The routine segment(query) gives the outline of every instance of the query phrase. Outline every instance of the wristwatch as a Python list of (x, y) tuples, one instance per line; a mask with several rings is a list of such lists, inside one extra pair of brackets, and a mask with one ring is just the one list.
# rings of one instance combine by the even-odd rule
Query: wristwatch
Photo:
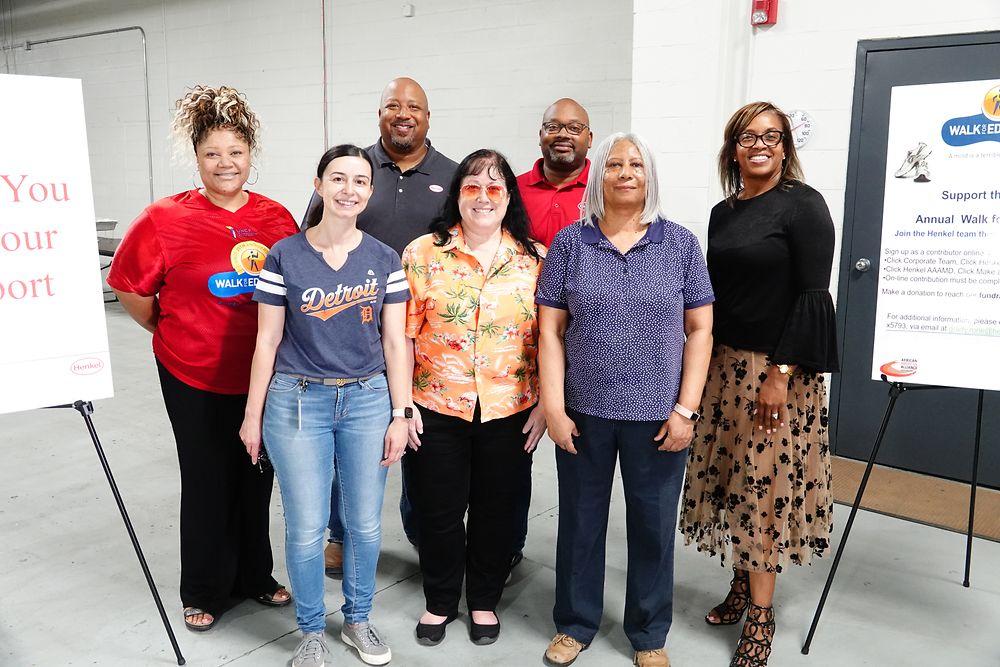
[(690, 410), (682, 405), (678, 403), (673, 407), (673, 411), (688, 419), (693, 422), (696, 422), (701, 419), (701, 415), (698, 412)]
[(401, 417), (407, 419), (413, 419), (413, 407), (406, 407), (404, 408), (396, 408), (392, 410), (392, 418)]

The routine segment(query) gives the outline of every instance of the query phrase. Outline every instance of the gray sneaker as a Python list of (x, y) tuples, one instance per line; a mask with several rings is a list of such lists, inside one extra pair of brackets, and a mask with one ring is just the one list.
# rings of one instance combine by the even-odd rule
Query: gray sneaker
[(323, 639), (323, 633), (305, 633), (293, 656), (292, 663), (292, 667), (324, 667), (326, 663), (326, 657), (329, 652), (329, 650)]
[(370, 665), (385, 665), (391, 660), (391, 650), (382, 640), (373, 624), (366, 622), (357, 624), (344, 624), (342, 628), (341, 639), (348, 645), (358, 650), (361, 660)]

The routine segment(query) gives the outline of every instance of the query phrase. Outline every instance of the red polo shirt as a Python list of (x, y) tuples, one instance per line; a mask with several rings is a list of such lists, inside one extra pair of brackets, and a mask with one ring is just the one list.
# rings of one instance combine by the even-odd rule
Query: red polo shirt
[(590, 161), (586, 159), (584, 167), (577, 179), (561, 188), (557, 188), (546, 181), (542, 168), (543, 160), (539, 158), (531, 170), (517, 177), (518, 187), (530, 220), (532, 237), (548, 247), (559, 230), (580, 219), (582, 215), (581, 204), (590, 169)]

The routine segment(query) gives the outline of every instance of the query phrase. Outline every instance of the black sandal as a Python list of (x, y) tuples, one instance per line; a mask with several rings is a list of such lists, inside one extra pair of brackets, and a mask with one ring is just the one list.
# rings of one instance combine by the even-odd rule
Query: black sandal
[(292, 598), (290, 594), (285, 600), (276, 600), (274, 595), (283, 590), (288, 591), (284, 586), (279, 586), (273, 593), (260, 595), (252, 598), (257, 602), (263, 605), (273, 607), (283, 607), (288, 605), (292, 602)]
[(710, 610), (709, 614), (714, 614), (718, 621), (711, 621), (709, 615), (704, 616), (706, 623), (713, 626), (734, 625), (741, 620), (750, 603), (749, 573), (745, 570), (734, 569), (734, 576), (730, 584), (731, 588), (724, 601)]
[(751, 602), (740, 640), (729, 667), (766, 667), (771, 652), (773, 639), (775, 631), (775, 619), (773, 607), (761, 607)]
[[(183, 616), (186, 627), (190, 630), (196, 632), (205, 632), (211, 629), (217, 623), (219, 616), (215, 614), (196, 607), (186, 607), (183, 611)], [(188, 620), (198, 615), (207, 615), (212, 616), (212, 621), (207, 624), (197, 624)]]

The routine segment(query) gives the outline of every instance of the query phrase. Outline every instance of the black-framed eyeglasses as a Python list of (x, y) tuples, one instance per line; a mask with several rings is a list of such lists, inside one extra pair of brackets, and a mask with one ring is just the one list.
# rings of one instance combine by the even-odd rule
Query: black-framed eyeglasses
[(547, 134), (554, 135), (559, 133), (564, 127), (570, 135), (578, 136), (584, 132), (589, 127), (587, 124), (576, 122), (572, 122), (567, 124), (551, 121), (552, 122), (543, 123), (542, 128)]
[(769, 130), (762, 134), (757, 134), (747, 131), (736, 136), (736, 141), (741, 147), (750, 148), (754, 146), (759, 138), (766, 147), (773, 147), (781, 143), (784, 135), (783, 131), (773, 130)]

